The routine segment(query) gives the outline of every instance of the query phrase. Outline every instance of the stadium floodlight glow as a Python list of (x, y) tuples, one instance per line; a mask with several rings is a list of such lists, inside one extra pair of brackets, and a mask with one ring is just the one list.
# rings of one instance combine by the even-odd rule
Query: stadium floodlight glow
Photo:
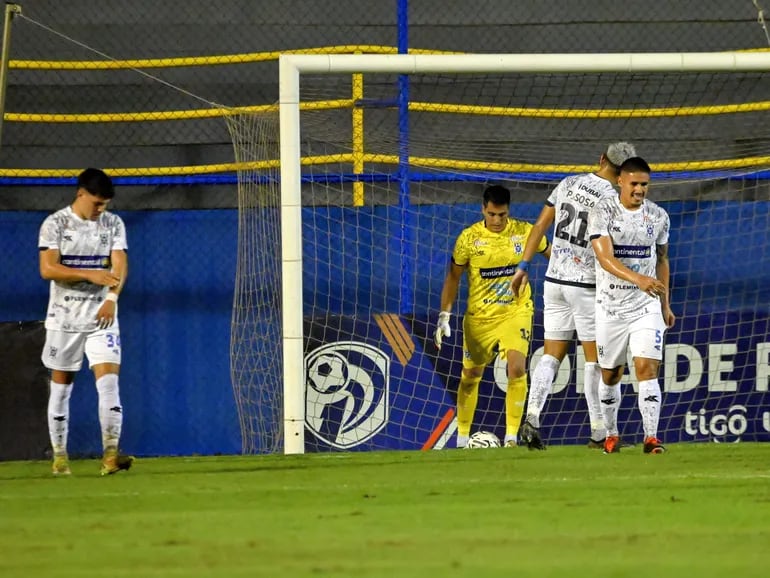
[(279, 64), (280, 84), (280, 162), (282, 302), (284, 453), (304, 453), (305, 403), (305, 370), (303, 360), (303, 291), (300, 131), (300, 81), (303, 74), (378, 73), (400, 74), (475, 73), (590, 73), (752, 72), (770, 70), (770, 53), (721, 52), (715, 53), (571, 54), (480, 54), (444, 55), (281, 55)]

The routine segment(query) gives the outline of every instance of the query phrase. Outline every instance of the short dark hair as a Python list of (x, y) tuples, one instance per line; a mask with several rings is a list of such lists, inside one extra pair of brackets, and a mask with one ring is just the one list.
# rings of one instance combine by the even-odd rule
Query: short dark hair
[(640, 172), (652, 173), (649, 165), (643, 158), (639, 157), (631, 157), (623, 162), (620, 168), (621, 172)]
[(82, 188), (94, 195), (104, 199), (112, 199), (115, 194), (114, 187), (111, 178), (105, 172), (100, 169), (92, 168), (87, 168), (79, 174), (77, 184), (78, 189)]
[(490, 202), (496, 205), (510, 205), (511, 198), (511, 194), (509, 189), (501, 185), (491, 185), (484, 190), (483, 199), (483, 205), (485, 206)]

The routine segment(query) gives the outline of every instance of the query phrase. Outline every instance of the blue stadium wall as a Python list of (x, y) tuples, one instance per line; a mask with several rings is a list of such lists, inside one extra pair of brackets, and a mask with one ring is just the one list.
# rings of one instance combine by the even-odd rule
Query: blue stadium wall
[[(241, 440), (229, 372), (229, 335), (236, 260), (237, 214), (235, 210), (121, 212), (129, 232), (130, 278), (119, 308), (124, 351), (121, 385), (125, 411), (124, 448), (141, 455), (174, 455), (240, 453)], [(673, 270), (673, 301), (680, 305), (678, 326), (667, 336), (667, 342), (692, 345), (704, 363), (696, 388), (665, 395), (661, 427), (676, 440), (770, 440), (770, 405), (768, 401), (767, 344), (770, 340), (770, 273), (767, 251), (770, 246), (770, 202), (720, 202), (698, 204), (667, 203), (672, 219), (672, 262), (689, 264), (687, 270)], [(391, 390), (415, 387), (407, 384), (436, 378), (433, 373), (457, 374), (459, 358), (456, 341), (453, 361), (436, 357), (426, 344), (439, 295), (415, 291), (413, 311), (399, 311), (402, 274), (396, 256), (400, 251), (398, 219), (390, 220), (394, 230), (374, 232), (389, 240), (388, 244), (372, 243), (372, 253), (363, 254), (353, 241), (367, 219), (398, 210), (392, 206), (355, 210), (325, 207), (304, 209), (305, 221), (333, 218), (341, 228), (305, 248), (305, 296), (317, 287), (329, 296), (326, 314), (355, 313), (348, 304), (370, 302), (370, 287), (345, 276), (330, 276), (314, 271), (314, 256), (336, 245), (346, 258), (355, 255), (359, 278), (374, 279), (370, 267), (388, 262), (388, 269), (375, 275), (385, 286), (381, 312), (402, 313), (408, 321), (417, 346), (410, 364), (392, 376)], [(38, 277), (37, 233), (46, 212), (0, 212), (0, 266), (5, 280), (0, 286), (0, 321), (42, 320), (47, 302), (47, 284)], [(433, 234), (434, 223), (448, 223), (454, 233), (479, 217), (477, 205), (425, 205), (413, 208), (416, 251), (415, 287), (440, 287), (451, 247), (435, 247), (436, 240), (449, 238)], [(71, 452), (94, 455), (100, 450), (93, 380), (85, 370), (78, 377), (72, 403)], [(571, 385), (552, 399), (552, 409), (569, 412), (582, 402)], [(559, 436), (581, 436), (588, 431), (582, 419), (559, 425)], [(424, 423), (412, 424), (415, 432), (437, 423), (452, 397), (434, 400), (437, 413)], [(493, 399), (491, 411), (479, 413), (492, 429), (500, 428), (500, 415)], [(537, 204), (515, 205), (517, 215), (533, 220), (541, 207)], [(625, 395), (622, 417), (634, 421), (635, 395)], [(711, 366), (718, 344), (730, 345), (721, 354), (726, 363), (722, 372)], [(533, 271), (538, 296), (544, 268), (542, 263)], [(380, 440), (372, 438), (372, 448), (389, 444), (386, 427)], [(679, 359), (677, 372), (689, 373), (688, 360)], [(424, 440), (416, 438), (397, 447), (420, 447)], [(364, 334), (377, 334), (376, 324), (367, 317), (363, 321), (374, 328)], [(537, 329), (533, 350), (542, 344)], [(737, 382), (736, 392), (724, 383)], [(350, 245), (339, 245), (341, 239), (350, 239)], [(345, 294), (355, 288), (361, 295)], [(736, 353), (726, 354), (734, 343)]]

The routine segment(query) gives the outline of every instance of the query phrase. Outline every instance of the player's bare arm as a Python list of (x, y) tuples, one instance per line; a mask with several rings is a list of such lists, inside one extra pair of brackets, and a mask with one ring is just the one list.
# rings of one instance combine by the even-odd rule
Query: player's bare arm
[(459, 265), (451, 261), (442, 289), (441, 298), (441, 310), (439, 316), (437, 327), (434, 334), (434, 342), (438, 350), (440, 350), (443, 338), (451, 335), (451, 327), (450, 322), (452, 306), (456, 299), (459, 288), (459, 284), (467, 265)]
[(110, 288), (110, 293), (120, 294), (127, 278), (128, 270), (128, 265), (127, 252), (124, 250), (113, 250), (110, 257), (112, 266), (111, 268), (112, 274), (119, 278), (119, 282), (117, 285)]
[(123, 250), (113, 250), (111, 253), (111, 270), (112, 274), (119, 278), (119, 283), (109, 289), (108, 296), (102, 304), (97, 313), (97, 321), (100, 328), (106, 328), (111, 326), (114, 322), (117, 311), (117, 298), (124, 286), (128, 271), (127, 253)]
[(592, 240), (592, 244), (597, 259), (603, 269), (616, 276), (638, 286), (644, 292), (652, 296), (660, 296), (666, 291), (666, 287), (659, 279), (642, 275), (633, 271), (627, 267), (618, 259), (614, 256), (613, 245), (610, 236), (603, 235)]
[[(549, 205), (545, 205), (529, 233), (525, 246), (522, 261), (528, 263), (533, 259), (543, 238), (555, 219), (555, 208)], [(511, 282), (511, 286), (514, 296), (518, 297), (520, 288), (525, 287), (528, 281), (528, 272), (524, 266), (516, 270)], [(550, 242), (546, 249), (542, 253), (546, 258), (550, 258), (551, 247)]]
[(664, 284), (665, 290), (660, 294), (662, 314), (667, 327), (671, 328), (677, 319), (671, 309), (669, 299), (670, 277), (670, 268), (668, 256), (668, 245), (656, 245), (657, 260), (656, 273), (658, 279)]
[(453, 260), (450, 264), (442, 289), (441, 298), (441, 311), (451, 312), (452, 306), (456, 300), (460, 282), (463, 274), (468, 265), (458, 265)]
[(550, 242), (547, 242), (547, 244), (546, 248), (542, 251), (539, 253), (542, 255), (546, 258), (546, 260), (550, 259), (552, 246)]
[(93, 284), (109, 287), (116, 287), (120, 283), (120, 279), (110, 271), (89, 269), (77, 269), (65, 266), (60, 263), (60, 254), (58, 249), (46, 249), (40, 251), (40, 273), (42, 278), (46, 280), (51, 280), (60, 282), (71, 283), (87, 281)]

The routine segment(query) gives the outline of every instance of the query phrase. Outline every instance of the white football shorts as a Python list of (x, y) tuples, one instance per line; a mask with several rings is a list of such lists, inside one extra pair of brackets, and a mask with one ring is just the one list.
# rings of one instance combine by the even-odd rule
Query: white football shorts
[(46, 341), (43, 349), (42, 358), (43, 365), (49, 369), (70, 372), (75, 372), (81, 369), (84, 353), (87, 357), (89, 362), (89, 368), (99, 364), (106, 363), (121, 364), (121, 348), (119, 327), (111, 327), (91, 332), (68, 332), (56, 330), (46, 330)]
[(627, 351), (630, 350), (632, 358), (640, 357), (662, 361), (663, 353), (663, 340), (666, 327), (660, 310), (655, 310), (647, 313), (633, 320), (605, 319), (599, 316), (596, 325), (596, 338), (599, 366), (605, 369), (610, 369), (627, 364)]
[(555, 283), (548, 281), (544, 281), (544, 339), (565, 341), (572, 340), (576, 329), (579, 340), (592, 342), (596, 340), (595, 306), (595, 289)]

